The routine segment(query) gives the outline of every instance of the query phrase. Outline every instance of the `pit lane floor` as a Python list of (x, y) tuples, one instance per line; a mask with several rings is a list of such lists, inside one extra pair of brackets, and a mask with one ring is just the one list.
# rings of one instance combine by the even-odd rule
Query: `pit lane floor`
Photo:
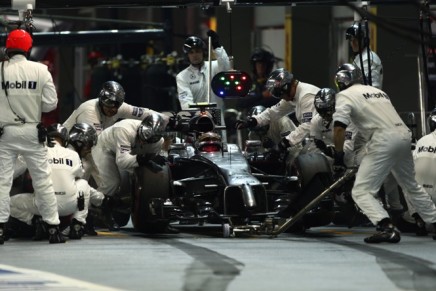
[(374, 228), (351, 228), (334, 226), (314, 228), (303, 234), (283, 234), (274, 239), (264, 236), (221, 238), (221, 227), (213, 226), (198, 227), (182, 226), (180, 235), (146, 235), (135, 232), (129, 225), (116, 232), (99, 231), (99, 235), (94, 237), (89, 236), (77, 241), (68, 240), (66, 244), (51, 245), (46, 242), (13, 239), (0, 246), (0, 290), (173, 290), (196, 291), (251, 290), (255, 291), (278, 290), (436, 290), (436, 242), (430, 237), (416, 237), (411, 234), (403, 234), (400, 244), (367, 245), (362, 239), (373, 232)]

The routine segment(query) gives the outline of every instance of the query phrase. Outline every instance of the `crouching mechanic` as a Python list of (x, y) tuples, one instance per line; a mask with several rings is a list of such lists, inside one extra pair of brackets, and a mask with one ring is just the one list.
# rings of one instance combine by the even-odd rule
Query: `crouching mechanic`
[(350, 64), (340, 66), (335, 76), (335, 81), (340, 91), (336, 96), (336, 107), (333, 115), (334, 129), (334, 142), (336, 151), (334, 165), (334, 170), (339, 173), (345, 171), (343, 146), (345, 138), (345, 130), (352, 121), (365, 143), (364, 153), (358, 170), (352, 190), (352, 198), (364, 213), (377, 228), (378, 233), (364, 239), (365, 243), (378, 243), (385, 242), (396, 243), (400, 241), (400, 234), (395, 228), (387, 212), (375, 197), (389, 172), (391, 171), (411, 203), (426, 222), (436, 224), (436, 207), (431, 198), (416, 181), (413, 160), (411, 150), (411, 133), (398, 114), (392, 104), (388, 95), (375, 87), (362, 85), (362, 74), (359, 68)]
[(165, 129), (165, 122), (160, 114), (155, 113), (148, 116), (142, 121), (127, 119), (122, 120), (110, 127), (104, 130), (99, 136), (97, 145), (92, 150), (93, 157), (100, 175), (100, 182), (98, 185), (98, 190), (106, 195), (113, 197), (117, 192), (121, 183), (121, 178), (120, 171), (125, 171), (132, 173), (135, 168), (139, 166), (144, 166), (148, 167), (153, 171), (161, 171), (161, 165), (166, 162), (163, 157), (159, 156), (164, 141), (163, 136)]
[[(51, 125), (47, 128), (48, 150), (48, 161), (51, 168), (51, 177), (56, 196), (58, 210), (59, 216), (72, 216), (69, 234), (69, 238), (74, 239), (80, 239), (83, 235), (83, 227), (86, 223), (86, 218), (88, 211), (90, 193), (95, 190), (90, 187), (87, 181), (81, 178), (84, 172), (79, 155), (73, 150), (66, 148), (69, 138), (68, 130), (60, 124), (56, 123)], [(34, 195), (29, 193), (24, 193), (15, 195), (11, 197), (11, 216), (29, 225), (34, 221), (36, 229), (35, 240), (42, 240), (45, 236), (45, 228), (39, 219), (35, 216), (39, 215)]]
[(266, 83), (266, 87), (271, 93), (273, 97), (281, 99), (279, 103), (267, 109), (260, 114), (249, 118), (246, 120), (238, 120), (235, 125), (237, 129), (261, 127), (267, 125), (273, 120), (277, 120), (295, 111), (297, 120), (299, 124), (296, 129), (283, 138), (279, 144), (282, 149), (286, 149), (291, 148), (289, 157), (292, 161), (298, 155), (302, 147), (300, 145), (304, 138), (310, 135), (310, 123), (312, 118), (315, 113), (314, 102), (315, 94), (321, 89), (313, 85), (301, 82), (294, 77), (293, 74), (282, 68), (273, 71), (270, 75)]
[[(413, 156), (415, 164), (416, 178), (417, 181), (431, 197), (436, 204), (436, 176), (435, 178), (436, 169), (436, 109), (433, 109), (427, 121), (430, 132), (417, 141)], [(408, 203), (410, 215), (415, 218), (417, 229), (416, 231), (417, 235), (427, 235), (427, 230), (431, 229), (430, 225), (425, 225), (421, 218), (412, 205)], [(432, 231), (436, 232), (436, 228)], [(436, 239), (435, 235), (432, 239)], [(434, 223), (432, 227), (435, 227)]]

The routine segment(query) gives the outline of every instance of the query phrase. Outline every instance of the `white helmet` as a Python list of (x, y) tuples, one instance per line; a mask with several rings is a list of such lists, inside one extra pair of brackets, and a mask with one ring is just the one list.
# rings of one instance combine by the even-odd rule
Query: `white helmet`
[(143, 120), (138, 128), (137, 132), (137, 136), (142, 142), (151, 143), (155, 143), (159, 141), (163, 136), (165, 132), (164, 121), (163, 117), (159, 114), (153, 113), (148, 116)]
[(348, 63), (345, 63), (339, 67), (335, 76), (335, 81), (336, 85), (340, 91), (347, 89), (349, 87), (354, 84), (362, 84), (363, 77), (360, 68), (357, 67), (352, 64)]
[(278, 98), (280, 99), (283, 94), (288, 90), (294, 78), (293, 74), (283, 68), (280, 68), (273, 71), (268, 78), (266, 82), (265, 87), (272, 95), (273, 97)]
[(101, 91), (100, 91), (98, 96), (99, 102), (99, 104), (102, 105), (109, 107), (114, 107), (119, 108), (122, 104), (124, 101), (125, 96), (125, 92), (122, 86), (118, 83), (114, 81), (108, 81), (103, 84)]

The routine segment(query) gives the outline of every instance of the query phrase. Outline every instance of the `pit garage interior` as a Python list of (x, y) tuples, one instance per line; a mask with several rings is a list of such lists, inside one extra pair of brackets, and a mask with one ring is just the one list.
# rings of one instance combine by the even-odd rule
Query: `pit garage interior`
[[(52, 73), (58, 93), (58, 109), (44, 116), (52, 122), (63, 122), (82, 102), (96, 97), (103, 82), (113, 79), (124, 86), (127, 103), (160, 111), (179, 111), (175, 75), (188, 65), (182, 48), (185, 38), (192, 35), (205, 37), (207, 29), (213, 29), (219, 34), (221, 44), (233, 58), (233, 69), (251, 73), (250, 55), (254, 48), (261, 47), (273, 52), (276, 58), (275, 67), (287, 68), (301, 81), (323, 87), (335, 88), (333, 77), (339, 65), (350, 60), (352, 55), (345, 37), (345, 29), (362, 15), (358, 12), (365, 8), (370, 34), (371, 47), (382, 58), (384, 74), (384, 90), (417, 139), (428, 133), (426, 122), (429, 112), (435, 107), (436, 89), (434, 22), (436, 7), (431, 1), (278, 1), (226, 0), (170, 1), (62, 0), (14, 1), (0, 0), (1, 18), (0, 46), (4, 46), (7, 34), (20, 19), (24, 7), (30, 3), (35, 29), (31, 59), (46, 63)], [(98, 236), (86, 236), (81, 240), (59, 245), (23, 240), (10, 240), (0, 247), (0, 289), (11, 290), (260, 290), (436, 290), (436, 262), (435, 241), (430, 237), (422, 238), (405, 233), (400, 244), (364, 245), (363, 238), (374, 231), (374, 227), (365, 225), (351, 227), (332, 225), (311, 228), (303, 233), (284, 233), (273, 238), (265, 235), (222, 238), (221, 226), (207, 225), (178, 225), (180, 234), (145, 234), (135, 231), (130, 222), (118, 231), (98, 230)], [(226, 109), (236, 109), (237, 99), (225, 99)], [(242, 147), (242, 141), (230, 136), (229, 140)]]

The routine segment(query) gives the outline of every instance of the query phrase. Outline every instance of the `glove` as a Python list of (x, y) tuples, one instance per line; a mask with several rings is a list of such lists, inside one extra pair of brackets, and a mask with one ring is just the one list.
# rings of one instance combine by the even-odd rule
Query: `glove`
[(146, 167), (150, 170), (155, 173), (162, 171), (162, 167), (165, 163), (166, 161), (164, 157), (159, 158), (153, 154), (149, 154), (145, 155), (137, 155), (136, 158), (138, 165), (142, 167), (142, 166)]
[(152, 161), (161, 166), (164, 166), (168, 161), (165, 157), (160, 155), (156, 155), (153, 159), (152, 157)]
[(279, 142), (278, 147), (280, 150), (281, 151), (288, 151), (286, 150), (292, 146), (289, 141), (289, 140), (285, 138), (281, 138), (283, 139)]
[(136, 155), (136, 160), (139, 166), (146, 166), (148, 162), (149, 162), (151, 158), (152, 160), (154, 153), (153, 155), (145, 154), (140, 154)]
[(262, 142), (262, 146), (265, 148), (273, 148), (275, 144), (274, 143), (272, 139), (268, 137), (265, 137)]
[(170, 131), (174, 130), (179, 131), (182, 125), (181, 122), (181, 117), (176, 115), (169, 117), (169, 121), (167, 125), (166, 130)]
[(211, 41), (213, 49), (215, 49), (222, 46), (221, 45), (219, 42), (219, 38), (218, 34), (214, 31), (213, 30), (209, 30), (207, 33), (208, 37), (211, 37)]
[(325, 142), (319, 139), (314, 139), (314, 142), (317, 148), (321, 150), (323, 152), (325, 151), (327, 147), (325, 143), (323, 143)]
[(317, 148), (321, 150), (324, 154), (330, 157), (334, 158), (335, 150), (333, 146), (327, 146), (324, 142), (324, 141), (318, 139), (314, 139), (314, 142)]
[(345, 165), (344, 160), (344, 152), (342, 151), (339, 152), (335, 151), (334, 156), (334, 165), (333, 163), (334, 179), (336, 180), (344, 175), (345, 172), (347, 168)]
[(235, 127), (236, 129), (253, 128), (257, 126), (257, 120), (255, 118), (251, 117), (249, 119), (245, 120), (237, 120), (235, 123)]

